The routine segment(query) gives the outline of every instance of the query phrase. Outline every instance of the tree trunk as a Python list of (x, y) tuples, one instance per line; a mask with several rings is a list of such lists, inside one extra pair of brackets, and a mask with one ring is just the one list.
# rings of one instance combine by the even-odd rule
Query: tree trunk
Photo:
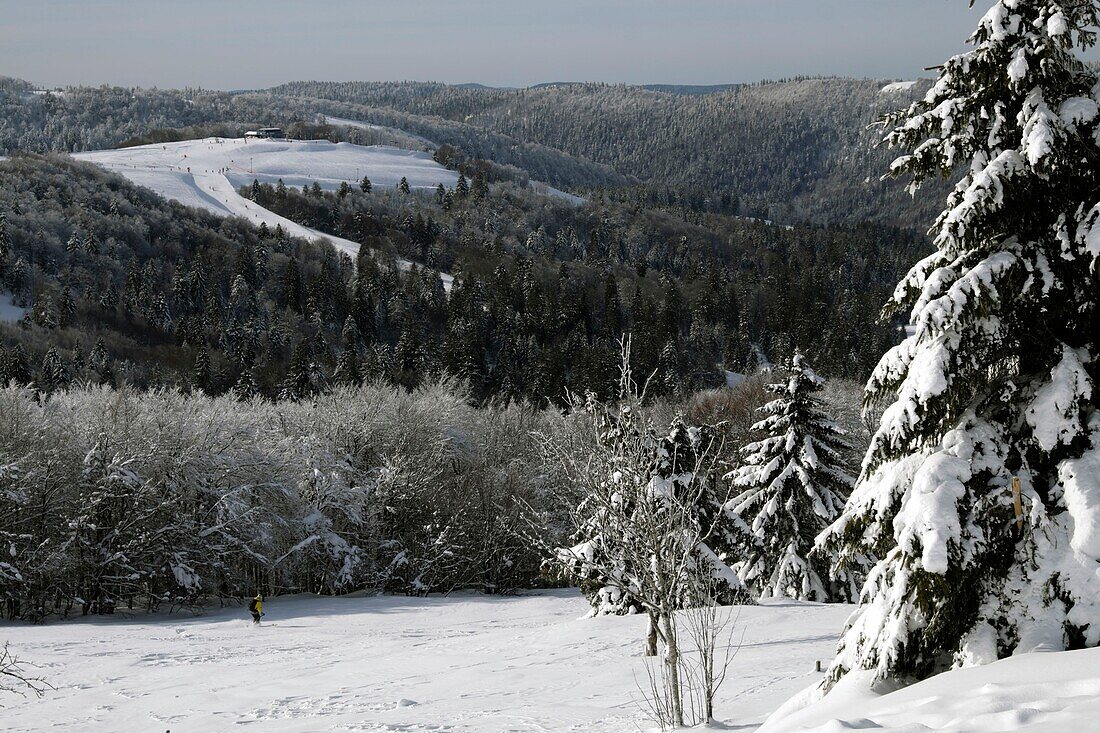
[(655, 613), (649, 610), (648, 615), (648, 623), (647, 638), (645, 650), (645, 656), (650, 657), (658, 656), (658, 621)]
[(670, 710), (675, 726), (680, 727), (684, 726), (683, 717), (682, 694), (679, 673), (679, 653), (674, 621), (671, 612), (663, 612), (660, 618), (666, 649), (665, 660), (667, 667)]

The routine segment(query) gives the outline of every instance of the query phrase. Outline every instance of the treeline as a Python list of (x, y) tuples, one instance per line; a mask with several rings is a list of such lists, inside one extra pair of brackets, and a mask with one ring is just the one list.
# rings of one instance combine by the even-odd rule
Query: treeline
[[(13, 385), (0, 389), (0, 583), (0, 610), (5, 617), (37, 620), (80, 613), (110, 613), (115, 609), (196, 606), (214, 599), (291, 592), (339, 593), (368, 588), (408, 594), (444, 593), (465, 588), (501, 594), (563, 580), (543, 566), (545, 546), (561, 546), (576, 529), (570, 515), (585, 496), (561, 457), (564, 449), (579, 464), (591, 450), (599, 428), (598, 418), (580, 399), (565, 411), (494, 401), (476, 408), (466, 387), (453, 379), (426, 383), (411, 391), (380, 383), (338, 388), (313, 400), (276, 402), (164, 390), (88, 386), (45, 393)], [(713, 425), (714, 459), (719, 466), (733, 465), (766, 394), (755, 379), (735, 389), (696, 394), (686, 402), (649, 399), (639, 414), (656, 424)], [(831, 389), (826, 403), (844, 415), (857, 409), (859, 388), (842, 382)], [(713, 489), (725, 498), (732, 488), (724, 481)]]

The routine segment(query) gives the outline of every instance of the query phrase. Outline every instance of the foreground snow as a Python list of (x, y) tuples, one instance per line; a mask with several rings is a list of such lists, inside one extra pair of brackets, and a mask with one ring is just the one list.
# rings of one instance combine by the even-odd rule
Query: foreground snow
[[(641, 617), (583, 619), (588, 604), (574, 591), (555, 591), (509, 599), (474, 596), (443, 598), (354, 597), (334, 598), (300, 597), (270, 599), (263, 628), (252, 628), (241, 608), (214, 611), (204, 617), (102, 618), (31, 625), (6, 625), (2, 630), (18, 655), (41, 665), (40, 671), (58, 688), (41, 700), (8, 697), (1, 701), (0, 727), (9, 733), (57, 728), (76, 731), (326, 731), (629, 731), (651, 727), (638, 708), (635, 677), (646, 679), (640, 652), (645, 620)], [(790, 696), (818, 679), (813, 662), (830, 658), (849, 607), (787, 602), (740, 608), (739, 625), (745, 636), (720, 697), (719, 716), (731, 727), (753, 729)]]
[(984, 666), (951, 671), (888, 694), (879, 695), (870, 690), (866, 673), (850, 673), (827, 697), (812, 703), (813, 693), (808, 690), (777, 711), (759, 733), (837, 733), (841, 731), (866, 729), (889, 733), (916, 733), (920, 731), (950, 731), (954, 733), (987, 733), (1015, 731), (1034, 733), (1055, 733), (1095, 731), (1100, 720), (1100, 648), (1076, 651), (1024, 654)]
[[(257, 225), (264, 222), (271, 228), (280, 225), (290, 235), (312, 240), (323, 240), (354, 257), (360, 249), (360, 243), (323, 233), (280, 216), (240, 195), (238, 190), (256, 180), (274, 185), (281, 179), (286, 185), (299, 187), (316, 183), (324, 190), (337, 190), (343, 182), (357, 187), (362, 177), (369, 177), (374, 186), (395, 187), (404, 176), (413, 189), (433, 189), (440, 183), (450, 187), (456, 183), (458, 174), (436, 163), (429, 154), (384, 146), (364, 146), (324, 141), (206, 138), (195, 140), (73, 154), (75, 158), (95, 163), (167, 198), (223, 216), (240, 216)], [(450, 288), (454, 278), (445, 273), (440, 273), (446, 288)], [(407, 269), (412, 263), (402, 260), (399, 265)]]

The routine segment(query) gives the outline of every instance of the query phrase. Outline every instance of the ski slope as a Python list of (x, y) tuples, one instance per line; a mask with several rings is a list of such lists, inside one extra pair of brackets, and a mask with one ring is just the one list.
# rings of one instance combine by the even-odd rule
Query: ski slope
[[(57, 688), (40, 700), (9, 695), (0, 700), (0, 728), (8, 733), (55, 730), (116, 733), (204, 731), (310, 732), (329, 731), (442, 731), (492, 733), (508, 731), (630, 731), (653, 728), (635, 703), (638, 693), (635, 678), (646, 680), (641, 652), (645, 617), (584, 618), (588, 603), (573, 589), (503, 598), (467, 594), (445, 598), (365, 597), (284, 597), (268, 599), (263, 627), (251, 627), (244, 608), (216, 610), (205, 616), (107, 617), (50, 622), (44, 625), (3, 624), (0, 630), (18, 655), (41, 666), (37, 669)], [(849, 607), (780, 601), (741, 609), (738, 624), (745, 635), (720, 694), (718, 714), (730, 727), (752, 730), (786, 699), (818, 678), (813, 662), (830, 658)]]
[[(429, 154), (382, 146), (362, 146), (324, 141), (207, 138), (195, 140), (73, 154), (74, 158), (90, 162), (122, 175), (134, 183), (187, 206), (204, 209), (220, 216), (240, 216), (256, 224), (265, 223), (272, 228), (279, 224), (290, 235), (313, 240), (323, 240), (354, 257), (359, 252), (360, 243), (323, 233), (296, 223), (256, 204), (237, 192), (254, 180), (275, 185), (280, 178), (287, 186), (311, 186), (315, 182), (324, 190), (337, 190), (343, 182), (356, 187), (364, 175), (377, 187), (395, 187), (404, 176), (413, 189), (433, 189), (440, 183), (450, 187), (456, 183), (458, 174), (436, 163)], [(445, 288), (450, 289), (454, 278), (440, 272)], [(398, 264), (407, 270), (413, 264), (403, 260)]]

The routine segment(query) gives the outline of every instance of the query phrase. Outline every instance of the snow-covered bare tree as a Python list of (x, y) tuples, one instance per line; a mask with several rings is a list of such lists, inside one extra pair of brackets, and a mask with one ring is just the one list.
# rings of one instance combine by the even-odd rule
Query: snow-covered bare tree
[(646, 655), (661, 655), (658, 710), (661, 724), (684, 725), (684, 693), (690, 681), (683, 677), (683, 658), (677, 630), (676, 611), (686, 608), (747, 600), (736, 574), (728, 567), (728, 555), (723, 551), (729, 540), (723, 501), (716, 488), (720, 478), (714, 437), (708, 430), (687, 427), (679, 420), (674, 421), (668, 434), (663, 437), (628, 404), (603, 417), (598, 441), (587, 454), (565, 450), (551, 441), (546, 446), (551, 455), (565, 465), (582, 498), (571, 513), (577, 545), (556, 549), (556, 561), (581, 582), (595, 613), (646, 612), (650, 618)]
[[(576, 544), (557, 553), (588, 597), (594, 615), (633, 613), (649, 610), (650, 604), (635, 592), (653, 557), (675, 558), (682, 552), (693, 556), (693, 568), (714, 581), (715, 600), (729, 602), (742, 600), (741, 585), (721, 557), (726, 557), (730, 537), (722, 510), (724, 496), (719, 495), (715, 436), (706, 428), (690, 428), (677, 418), (663, 436), (630, 406), (600, 417), (598, 442), (589, 455), (561, 451), (551, 446), (579, 486), (583, 487), (582, 498), (573, 511)], [(690, 578), (682, 578), (666, 590), (680, 594), (668, 602), (675, 608), (686, 608), (698, 602)]]
[(885, 310), (885, 318), (908, 311), (912, 334), (884, 356), (867, 384), (866, 405), (890, 401), (866, 456), (860, 480), (842, 516), (819, 540), (840, 550), (840, 566), (869, 551), (881, 558), (871, 571), (827, 679), (828, 685), (855, 669), (873, 670), (873, 678), (927, 676), (949, 667), (985, 663), (1014, 653), (1100, 644), (1100, 418), (1097, 408), (1098, 264), (1100, 257), (1100, 88), (1095, 70), (1081, 61), (1076, 50), (1094, 46), (1099, 7), (1096, 1), (998, 0), (981, 20), (967, 52), (946, 61), (926, 98), (885, 120), (888, 143), (909, 150), (893, 164), (891, 173), (912, 175), (912, 187), (960, 169), (961, 175), (933, 229), (936, 249), (905, 276)]
[(767, 436), (742, 448), (742, 464), (731, 473), (733, 487), (741, 492), (728, 502), (725, 509), (752, 529), (737, 552), (739, 578), (762, 597), (786, 597), (818, 601), (848, 601), (857, 597), (859, 586), (856, 574), (845, 573), (833, 580), (829, 578), (830, 560), (813, 551), (815, 538), (839, 516), (854, 480), (845, 469), (844, 454), (848, 448), (843, 431), (822, 409), (814, 394), (822, 389), (825, 380), (812, 370), (801, 353), (795, 352), (786, 369), (787, 380), (766, 386), (777, 398), (760, 408), (765, 417), (751, 427)]

